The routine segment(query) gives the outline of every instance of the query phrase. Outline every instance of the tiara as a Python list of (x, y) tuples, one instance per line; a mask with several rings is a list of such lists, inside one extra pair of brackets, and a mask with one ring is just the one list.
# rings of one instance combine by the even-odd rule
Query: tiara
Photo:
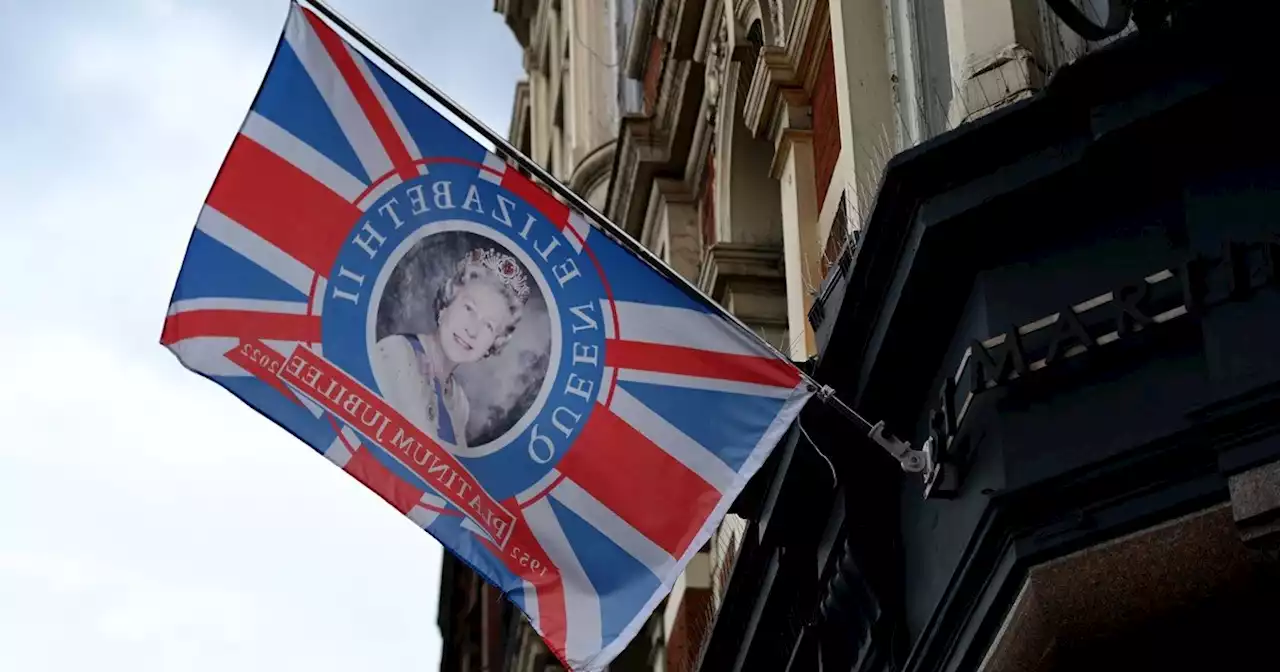
[(473, 250), (463, 259), (463, 264), (474, 263), (484, 266), (493, 272), (505, 286), (514, 292), (521, 302), (527, 301), (530, 291), (525, 273), (521, 269), (515, 258), (508, 254), (496, 252), (488, 248), (478, 248)]

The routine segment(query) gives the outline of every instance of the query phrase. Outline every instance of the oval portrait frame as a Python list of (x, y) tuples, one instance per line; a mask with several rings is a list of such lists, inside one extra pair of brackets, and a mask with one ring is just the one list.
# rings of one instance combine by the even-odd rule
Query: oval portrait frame
[[(409, 234), (388, 254), (370, 292), (371, 309), (367, 311), (365, 330), (367, 351), (371, 366), (376, 339), (377, 308), (380, 304), (390, 278), (408, 253), (422, 241), (432, 236), (453, 232), (468, 233), (490, 240), (517, 258), (537, 285), (546, 304), (549, 317), (550, 338), (548, 367), (534, 400), (517, 421), (499, 436), (486, 443), (461, 449), (445, 442), (436, 436), (432, 437), (451, 453), (461, 458), (478, 458), (487, 456), (506, 448), (532, 424), (546, 404), (555, 383), (559, 368), (562, 343), (562, 327), (557, 299), (541, 270), (527, 251), (496, 229), (465, 219), (442, 219), (420, 227)], [(374, 380), (380, 388), (382, 384), (374, 370)]]

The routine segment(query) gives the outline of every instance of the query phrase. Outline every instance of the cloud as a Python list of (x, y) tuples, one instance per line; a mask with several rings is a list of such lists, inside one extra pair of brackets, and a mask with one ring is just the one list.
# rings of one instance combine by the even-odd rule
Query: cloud
[[(65, 3), (0, 3), (0, 61), (25, 64), (10, 70), (0, 105), (0, 201), (5, 213), (0, 235), (0, 426), (0, 624), (0, 670), (433, 669), (441, 647), (435, 622), (441, 552), (439, 544), (326, 460), (215, 385), (182, 369), (157, 342), (169, 296), (197, 211), (265, 72), (288, 6), (251, 0), (123, 0), (117, 4), (72, 0)], [(520, 51), (487, 4), (388, 0), (376, 3), (335, 3), (351, 18), (493, 125), (504, 130)]]

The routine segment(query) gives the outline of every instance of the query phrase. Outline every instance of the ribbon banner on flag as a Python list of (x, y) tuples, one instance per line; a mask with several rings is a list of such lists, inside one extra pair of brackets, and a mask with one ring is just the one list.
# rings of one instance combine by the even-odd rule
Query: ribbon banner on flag
[(576, 670), (602, 669), (633, 638), (812, 393), (797, 369), (491, 153), (362, 54), (312, 11), (294, 3), (270, 67), (196, 221), (160, 338), (188, 369), (206, 376), (298, 437), (369, 488), (504, 592), (567, 666)]

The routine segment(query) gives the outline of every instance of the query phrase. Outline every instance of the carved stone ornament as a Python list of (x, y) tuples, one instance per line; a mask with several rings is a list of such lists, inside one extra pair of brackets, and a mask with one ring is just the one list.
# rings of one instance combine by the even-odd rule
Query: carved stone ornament
[(706, 66), (706, 95), (708, 102), (706, 110), (708, 124), (714, 125), (717, 111), (723, 95), (723, 85), (729, 59), (728, 34), (727, 24), (721, 21), (719, 30), (708, 47)]
[(792, 18), (784, 15), (784, 10), (780, 0), (769, 0), (768, 5), (768, 9), (772, 16), (771, 21), (773, 28), (772, 34), (768, 42), (774, 46), (785, 47), (787, 32), (790, 27), (789, 23)]

